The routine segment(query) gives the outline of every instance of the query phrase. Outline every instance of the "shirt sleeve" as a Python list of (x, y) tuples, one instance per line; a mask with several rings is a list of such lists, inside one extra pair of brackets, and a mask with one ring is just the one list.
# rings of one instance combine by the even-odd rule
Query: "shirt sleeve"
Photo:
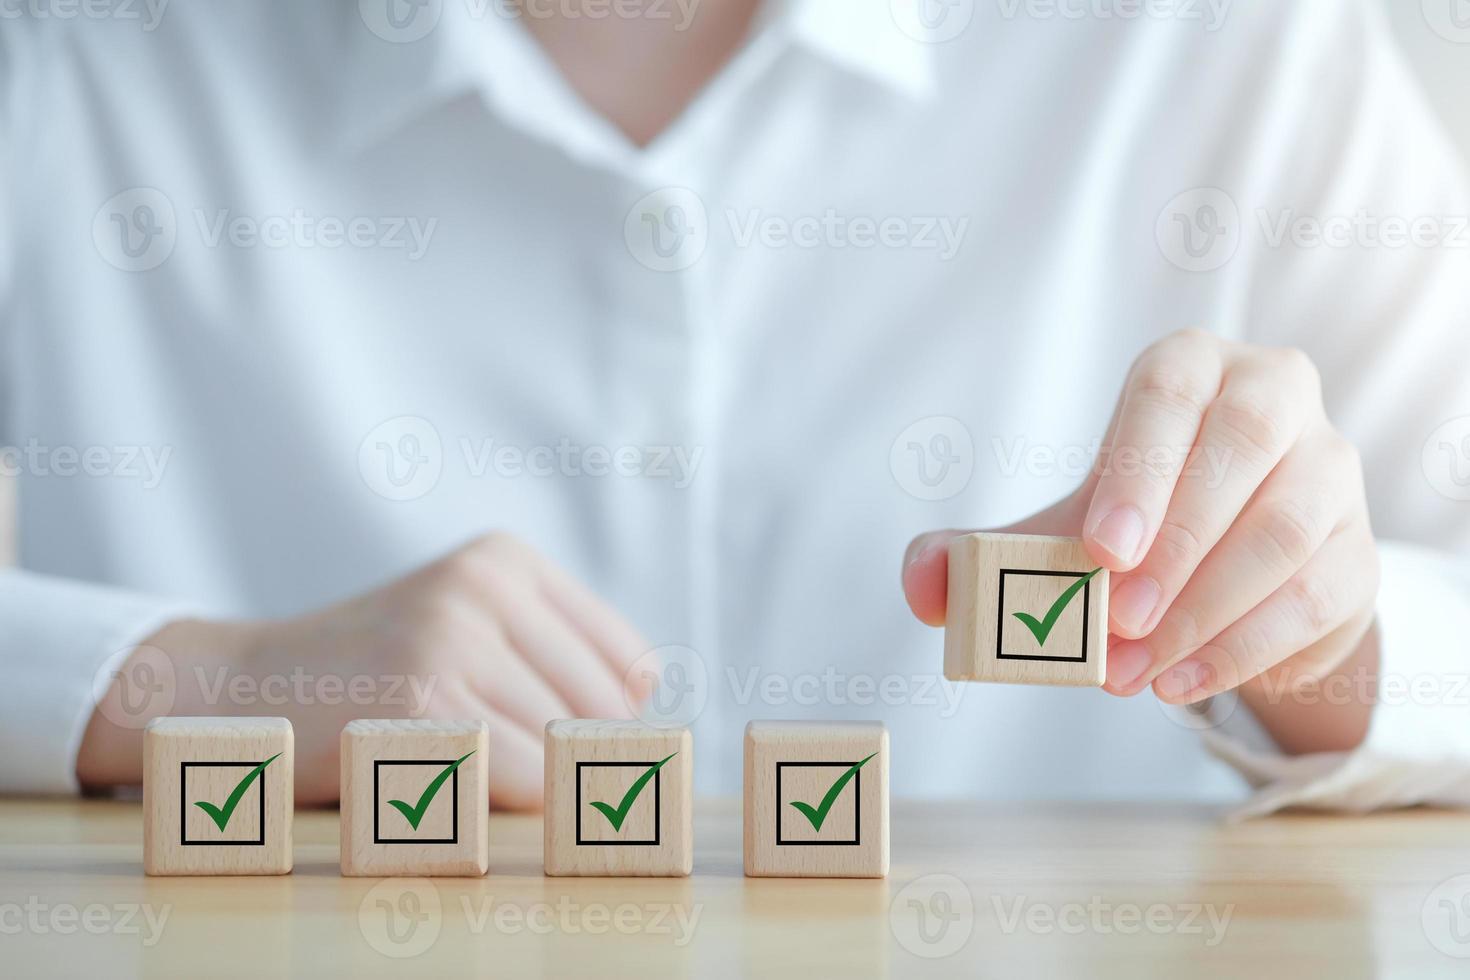
[[(0, 668), (7, 681), (0, 685), (0, 745), (25, 748), (0, 754), (0, 793), (75, 793), (75, 763), (81, 740), (101, 695), (113, 680), (113, 669), (143, 640), (167, 623), (193, 612), (175, 603), (130, 592), (14, 570), (0, 572), (0, 621), (6, 625), (0, 640)], [(139, 696), (171, 698), (176, 683), (165, 663), (152, 665), (148, 688)]]
[(1354, 752), (1288, 757), (1279, 752), (1245, 708), (1231, 697), (1218, 698), (1205, 709), (1201, 727), (1208, 750), (1238, 770), (1257, 791), (1240, 813), (1258, 816), (1290, 805), (1357, 811), (1422, 804), (1470, 806), (1470, 410), (1470, 196), (1462, 159), (1429, 109), (1377, 8), (1354, 2), (1324, 5), (1302, 0), (1286, 18), (1269, 71), (1268, 101), (1251, 110), (1259, 125), (1254, 173), (1269, 174), (1238, 192), (1252, 285), (1246, 331), (1253, 342), (1303, 348), (1321, 368), (1328, 415), (1362, 452), (1370, 506), (1384, 561), (1378, 615), (1381, 660), (1376, 705), (1366, 741)]
[[(122, 660), (139, 641), (187, 611), (173, 603), (119, 590), (51, 578), (19, 570), (0, 570), (0, 695), (0, 744), (9, 748), (0, 755), (0, 793), (75, 793), (75, 758), (96, 704), (97, 686), (112, 681), (108, 665)], [(34, 54), (37, 42), (30, 23), (23, 19), (0, 29), (0, 450), (21, 440), (15, 432), (12, 405), (15, 240), (13, 194), (18, 193), (14, 162), (16, 113), (29, 94), (20, 85), (25, 75), (21, 59)], [(14, 477), (0, 453), (0, 481)]]

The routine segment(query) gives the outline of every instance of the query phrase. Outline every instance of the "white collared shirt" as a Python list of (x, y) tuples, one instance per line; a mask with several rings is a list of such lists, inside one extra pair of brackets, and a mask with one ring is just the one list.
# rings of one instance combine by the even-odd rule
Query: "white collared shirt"
[[(0, 441), (21, 483), (20, 570), (0, 576), (0, 790), (67, 791), (97, 671), (180, 609), (248, 618), (291, 616), (383, 583), (494, 527), (513, 531), (592, 584), (677, 661), (693, 690), (701, 792), (738, 793), (742, 725), (759, 717), (882, 718), (892, 730), (894, 793), (927, 796), (1229, 798), (1240, 786), (1210, 747), (1262, 787), (1257, 809), (1297, 802), (1344, 807), (1470, 801), (1470, 706), (1454, 696), (1470, 633), (1470, 253), (1464, 173), (1372, 16), (1355, 0), (1149, 6), (1146, 17), (1063, 16), (1044, 6), (812, 0), (772, 5), (751, 40), (665, 134), (640, 150), (581, 102), (501, 4), (320, 3), (168, 5), (157, 17), (0, 22)], [(1348, 759), (1281, 760), (1224, 702), (1203, 739), (1148, 695), (1122, 701), (1093, 690), (951, 685), (941, 679), (941, 635), (913, 621), (897, 584), (903, 545), (920, 530), (1006, 524), (1064, 495), (1082, 479), (1132, 358), (1154, 338), (1193, 324), (1251, 342), (1303, 346), (1320, 364), (1332, 418), (1362, 447), (1386, 567), (1381, 612), (1386, 673), (1432, 687), (1380, 706), (1368, 744)]]

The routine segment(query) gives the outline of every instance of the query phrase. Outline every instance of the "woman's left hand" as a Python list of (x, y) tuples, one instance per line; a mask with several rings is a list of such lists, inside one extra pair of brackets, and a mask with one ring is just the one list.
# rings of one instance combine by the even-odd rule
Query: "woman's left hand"
[[(1129, 697), (1151, 684), (1159, 699), (1178, 704), (1195, 702), (1252, 681), (1276, 693), (1321, 680), (1344, 664), (1365, 641), (1374, 620), (1379, 568), (1358, 452), (1326, 418), (1318, 373), (1304, 352), (1235, 343), (1201, 331), (1184, 331), (1146, 348), (1131, 369), (1092, 476), (1071, 498), (1005, 531), (1081, 535), (1094, 559), (1113, 572), (1106, 690)], [(949, 538), (963, 531), (923, 534), (910, 545), (904, 572), (905, 593), (917, 616), (935, 625), (943, 623)]]

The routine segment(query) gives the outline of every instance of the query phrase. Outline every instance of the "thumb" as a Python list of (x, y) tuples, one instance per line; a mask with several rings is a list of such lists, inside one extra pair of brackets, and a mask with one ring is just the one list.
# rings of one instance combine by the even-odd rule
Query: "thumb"
[[(946, 619), (949, 544), (954, 538), (975, 532), (967, 530), (948, 529), (923, 533), (914, 538), (906, 549), (901, 577), (905, 597), (911, 610), (919, 620), (930, 626), (944, 626)], [(999, 533), (1013, 533), (1074, 536), (1079, 535), (1089, 498), (1085, 488), (1047, 509), (1009, 526), (991, 529)]]

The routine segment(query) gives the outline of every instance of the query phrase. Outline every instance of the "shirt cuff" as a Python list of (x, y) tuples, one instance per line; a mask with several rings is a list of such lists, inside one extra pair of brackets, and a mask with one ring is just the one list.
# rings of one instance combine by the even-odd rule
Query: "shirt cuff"
[[(7, 683), (0, 686), (0, 744), (25, 749), (0, 755), (0, 793), (77, 793), (76, 756), (100, 694), (111, 680), (111, 672), (139, 643), (167, 623), (187, 614), (179, 604), (130, 592), (8, 569), (0, 572), (0, 621), (5, 623), (0, 660)], [(159, 678), (171, 685), (174, 678)]]
[[(1240, 772), (1256, 792), (1233, 816), (1242, 819), (1293, 807), (1359, 812), (1419, 805), (1470, 807), (1470, 569), (1463, 560), (1414, 546), (1386, 543), (1381, 544), (1382, 580), (1378, 602), (1380, 657), (1377, 700), (1364, 744), (1349, 752), (1288, 756), (1279, 751), (1251, 713), (1233, 694), (1216, 698), (1192, 714), (1191, 727), (1199, 728), (1208, 751)], [(1339, 688), (1329, 684), (1312, 696), (1332, 699), (1362, 697), (1363, 679), (1351, 678)]]

